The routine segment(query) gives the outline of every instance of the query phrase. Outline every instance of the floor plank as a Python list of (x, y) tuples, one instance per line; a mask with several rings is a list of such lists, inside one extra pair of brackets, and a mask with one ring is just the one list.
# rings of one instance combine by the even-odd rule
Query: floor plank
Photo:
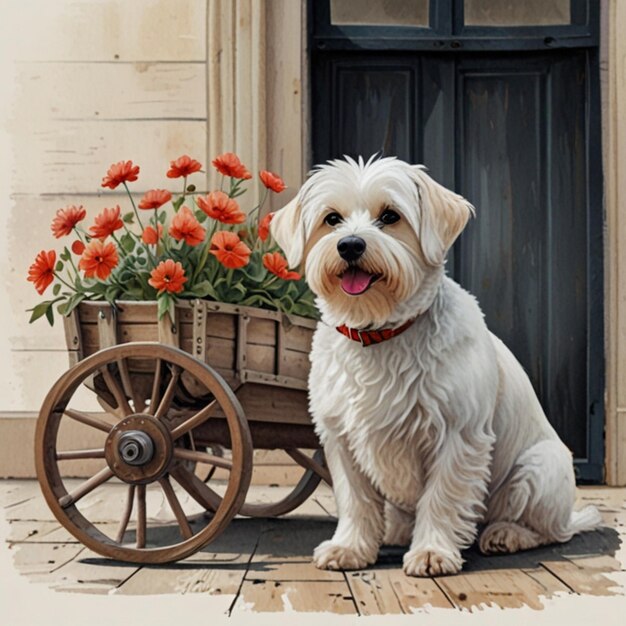
[(353, 595), (358, 610), (361, 615), (377, 615), (406, 613), (410, 614), (430, 607), (449, 608), (453, 605), (433, 580), (429, 578), (420, 579), (407, 577), (402, 570), (398, 569), (372, 569), (356, 572), (347, 572), (346, 576), (349, 587)]
[(543, 562), (544, 567), (576, 593), (588, 595), (603, 596), (617, 595), (620, 591), (616, 590), (617, 583), (603, 574), (620, 570), (619, 563), (610, 557), (598, 557), (594, 558), (565, 559), (560, 561)]
[(501, 608), (520, 608), (524, 606), (528, 606), (534, 609), (543, 609), (543, 603), (541, 597), (552, 595), (546, 590), (546, 586), (522, 570), (508, 569), (500, 569), (496, 571), (473, 572), (451, 576), (437, 577), (436, 582), (455, 606), (469, 610), (491, 606), (497, 606)]
[(233, 607), (232, 615), (237, 615), (248, 612), (331, 612), (337, 614), (357, 614), (347, 583), (343, 581), (326, 582), (322, 581), (290, 581), (286, 582), (269, 580), (256, 582), (250, 581), (244, 581), (240, 594)]

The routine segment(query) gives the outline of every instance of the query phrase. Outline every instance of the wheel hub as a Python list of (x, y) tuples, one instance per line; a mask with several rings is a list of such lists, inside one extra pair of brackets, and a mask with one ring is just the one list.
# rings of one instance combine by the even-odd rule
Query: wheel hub
[(138, 430), (125, 431), (119, 438), (118, 447), (118, 453), (126, 464), (136, 466), (141, 466), (146, 464), (153, 458), (154, 452), (154, 442), (144, 431)]
[(156, 480), (164, 475), (171, 461), (173, 444), (168, 429), (158, 420), (148, 414), (134, 414), (120, 421), (110, 432), (105, 443), (105, 457), (109, 466), (116, 476), (125, 482), (133, 484), (145, 484)]

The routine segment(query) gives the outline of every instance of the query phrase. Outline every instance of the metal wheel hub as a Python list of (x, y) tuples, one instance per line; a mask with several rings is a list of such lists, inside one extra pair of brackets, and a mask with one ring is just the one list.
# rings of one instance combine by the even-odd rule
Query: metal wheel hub
[(109, 466), (116, 476), (125, 482), (132, 484), (144, 484), (152, 482), (164, 475), (172, 460), (172, 450), (173, 446), (169, 431), (160, 421), (147, 414), (135, 414), (127, 417), (114, 426), (107, 438), (105, 445), (105, 457)]

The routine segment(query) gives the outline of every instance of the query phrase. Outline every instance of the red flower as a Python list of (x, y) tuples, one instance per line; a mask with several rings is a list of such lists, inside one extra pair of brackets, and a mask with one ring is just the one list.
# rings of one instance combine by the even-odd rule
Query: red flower
[(266, 241), (269, 235), (269, 229), (270, 223), (274, 216), (273, 211), (264, 216), (259, 223), (258, 230), (258, 236), (261, 241)]
[(176, 240), (184, 240), (189, 246), (195, 246), (203, 242), (206, 231), (200, 224), (192, 212), (187, 206), (183, 206), (173, 219), (168, 233)]
[(123, 227), (123, 223), (120, 217), (121, 210), (118, 204), (115, 208), (104, 208), (100, 214), (95, 217), (94, 225), (90, 227), (90, 234), (92, 237), (104, 239)]
[(165, 291), (171, 293), (180, 293), (183, 289), (183, 284), (187, 281), (184, 270), (180, 262), (174, 262), (171, 258), (160, 262), (158, 266), (152, 270), (151, 277), (147, 282), (157, 290), (159, 295)]
[(152, 245), (157, 244), (159, 239), (161, 239), (163, 230), (163, 226), (159, 223), (156, 230), (151, 226), (147, 226), (144, 230), (142, 234), (142, 241), (147, 244)]
[(293, 271), (288, 271), (288, 265), (286, 260), (278, 251), (273, 253), (268, 253), (263, 256), (263, 265), (267, 270), (285, 280), (300, 280), (302, 276), (298, 273)]
[(122, 161), (111, 165), (106, 175), (102, 180), (102, 187), (108, 187), (111, 189), (115, 189), (120, 183), (136, 181), (140, 170), (139, 166), (134, 166), (132, 160)]
[(269, 171), (263, 170), (258, 174), (261, 180), (265, 187), (277, 193), (279, 193), (285, 190), (286, 186), (284, 182), (280, 176), (276, 174)]
[(174, 178), (185, 177), (202, 169), (202, 164), (196, 160), (193, 159), (187, 155), (183, 155), (177, 159), (170, 162), (170, 168), (166, 174), (168, 178)]
[(54, 270), (56, 262), (56, 252), (53, 250), (47, 251), (41, 250), (32, 265), (29, 267), (27, 280), (33, 283), (38, 293), (42, 295), (47, 288), (54, 280)]
[(196, 198), (197, 206), (208, 216), (225, 224), (237, 224), (245, 222), (246, 218), (245, 214), (240, 210), (237, 202), (229, 197), (226, 193), (219, 191), (215, 191), (210, 193), (204, 198), (200, 196)]
[(161, 189), (154, 189), (145, 193), (138, 205), (138, 208), (143, 209), (157, 209), (170, 200), (171, 200), (172, 195), (169, 191)]
[(86, 212), (82, 206), (77, 207), (73, 205), (57, 210), (56, 215), (53, 219), (51, 226), (51, 229), (56, 239), (71, 233), (76, 224), (86, 217)]
[(116, 248), (113, 243), (104, 243), (98, 239), (93, 239), (87, 246), (79, 262), (79, 268), (85, 271), (85, 278), (93, 278), (94, 276), (102, 280), (106, 279), (110, 275), (113, 268), (117, 266), (119, 260)]
[(71, 248), (72, 252), (77, 255), (82, 255), (85, 249), (85, 244), (80, 240), (76, 240), (72, 243)]
[(242, 163), (237, 155), (230, 153), (225, 153), (217, 157), (212, 161), (212, 165), (223, 175), (240, 179), (249, 179), (253, 176)]
[(232, 269), (243, 267), (248, 264), (251, 251), (245, 243), (241, 241), (237, 234), (229, 231), (217, 231), (211, 239), (210, 253), (214, 255), (225, 267)]

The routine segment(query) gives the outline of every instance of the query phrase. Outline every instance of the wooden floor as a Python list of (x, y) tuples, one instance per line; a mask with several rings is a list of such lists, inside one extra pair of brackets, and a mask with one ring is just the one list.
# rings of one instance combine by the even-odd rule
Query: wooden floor
[[(35, 481), (0, 480), (0, 503), (10, 524), (9, 548), (14, 552), (14, 566), (33, 583), (44, 584), (59, 591), (99, 594), (211, 593), (223, 600), (223, 612), (231, 614), (254, 611), (323, 611), (362, 615), (410, 613), (437, 607), (474, 610), (491, 604), (505, 608), (527, 606), (541, 610), (544, 598), (560, 595), (559, 602), (566, 602), (569, 594), (613, 595), (625, 593), (614, 579), (624, 580), (626, 524), (626, 489), (580, 488), (578, 504), (595, 503), (601, 511), (607, 527), (575, 538), (568, 544), (547, 547), (511, 556), (484, 557), (474, 549), (468, 550), (463, 574), (429, 579), (406, 578), (401, 569), (402, 548), (384, 547), (375, 567), (355, 572), (332, 572), (316, 570), (311, 563), (312, 549), (321, 541), (332, 536), (336, 520), (333, 496), (329, 489), (322, 486), (301, 508), (281, 519), (235, 519), (220, 538), (192, 557), (173, 565), (142, 567), (103, 559), (80, 544), (53, 520)], [(114, 506), (122, 496), (121, 485), (110, 484), (96, 490), (86, 503), (91, 519), (107, 525), (118, 521)], [(159, 512), (165, 510), (155, 492), (150, 522), (156, 533), (176, 532), (176, 527), (164, 525)], [(249, 496), (255, 502), (278, 498), (286, 488), (254, 485)]]

